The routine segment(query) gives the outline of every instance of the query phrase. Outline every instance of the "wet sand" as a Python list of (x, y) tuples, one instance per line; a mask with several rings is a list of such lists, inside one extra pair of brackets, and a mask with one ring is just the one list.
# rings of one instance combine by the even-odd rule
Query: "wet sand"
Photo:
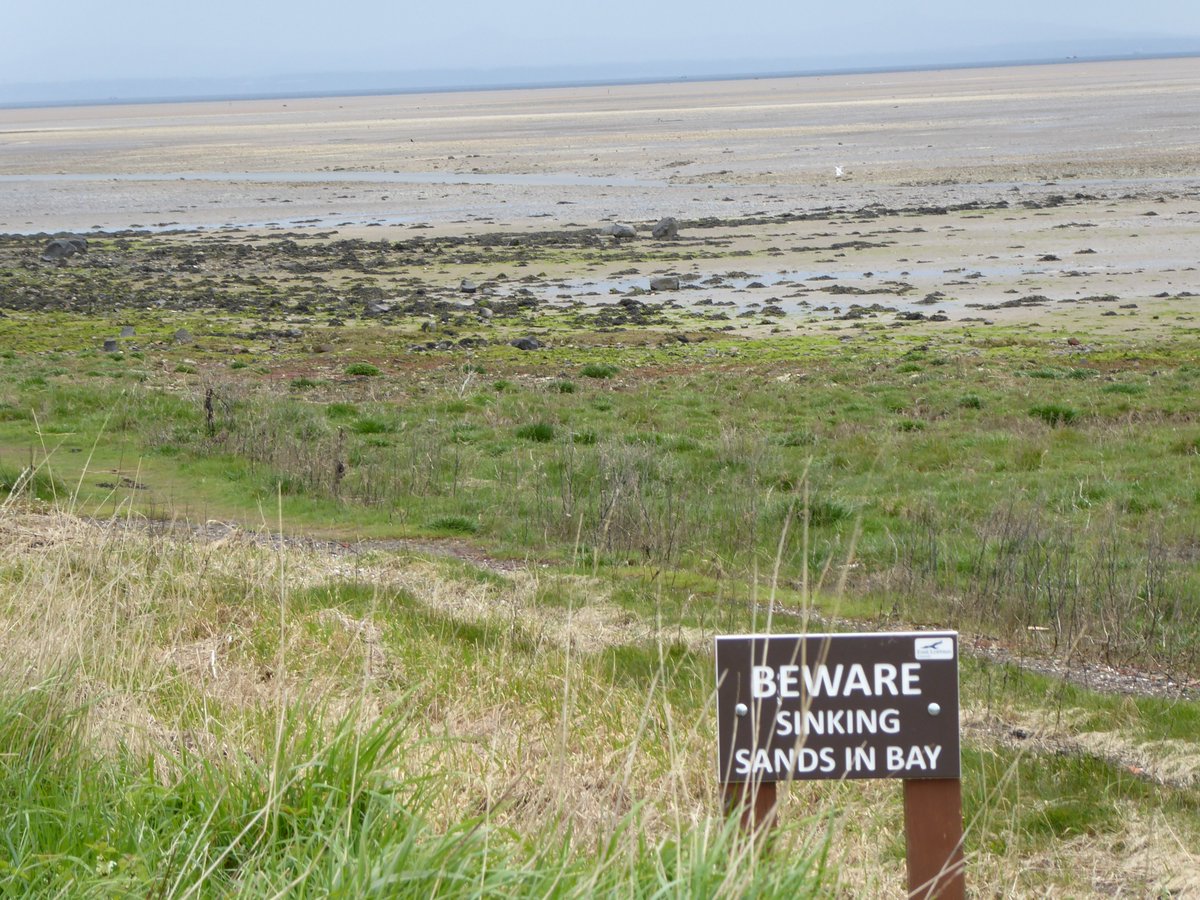
[[(1200, 58), (725, 82), (343, 98), (0, 110), (0, 233), (244, 228), (302, 234), (336, 230), (343, 237), (387, 238), (595, 227), (614, 220), (646, 224), (666, 215), (708, 226), (684, 234), (708, 250), (669, 270), (686, 277), (680, 301), (694, 301), (705, 280), (734, 271), (747, 274), (707, 288), (704, 300), (782, 307), (790, 316), (823, 305), (915, 304), (959, 318), (1090, 319), (1104, 312), (1108, 329), (1127, 330), (1153, 300), (1154, 312), (1187, 323), (1200, 285), (1194, 267), (1200, 260)], [(546, 276), (570, 295), (625, 289), (616, 261), (610, 270), (550, 265)], [(466, 270), (462, 274), (486, 279), (498, 273)], [(661, 270), (642, 265), (636, 277)]]

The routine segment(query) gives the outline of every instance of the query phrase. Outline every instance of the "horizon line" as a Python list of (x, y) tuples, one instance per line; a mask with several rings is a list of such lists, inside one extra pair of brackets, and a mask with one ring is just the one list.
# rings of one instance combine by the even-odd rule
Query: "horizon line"
[[(1179, 51), (1022, 58), (984, 61), (965, 61), (872, 66), (850, 66), (800, 70), (769, 70), (758, 72), (713, 72), (690, 75), (668, 76), (657, 75), (611, 78), (554, 79), (492, 83), (434, 84), (405, 87), (335, 89), (331, 90), (257, 91), (222, 93), (190, 93), (100, 98), (76, 98), (61, 100), (0, 101), (0, 109), (25, 109), (216, 102), (225, 101), (235, 102), (284, 99), (322, 99), (444, 93), (458, 93), (668, 84), (821, 77), (845, 75), (948, 71), (972, 69), (1008, 68), (1107, 62), (1200, 58), (1200, 51)], [(271, 78), (299, 77), (284, 75)]]

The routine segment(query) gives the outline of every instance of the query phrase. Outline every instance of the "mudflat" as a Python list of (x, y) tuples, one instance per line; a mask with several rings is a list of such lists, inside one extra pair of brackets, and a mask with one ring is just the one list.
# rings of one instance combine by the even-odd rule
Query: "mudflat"
[[(941, 314), (953, 319), (1089, 320), (1111, 332), (1167, 327), (1190, 315), (1193, 266), (1200, 255), (1194, 200), (1200, 187), (1200, 59), (1165, 60), (581, 88), (0, 110), (0, 233), (150, 230), (157, 232), (225, 231), (383, 239), (594, 229), (616, 220), (648, 227), (663, 215), (680, 219), (687, 253), (656, 257), (672, 264), (630, 271), (628, 249), (607, 265), (546, 257), (543, 293), (551, 296), (605, 295), (638, 288), (655, 273), (681, 275), (680, 304), (712, 303), (815, 322), (867, 305), (879, 312)], [(470, 265), (440, 270), (447, 289), (462, 276), (485, 281), (502, 273)]]

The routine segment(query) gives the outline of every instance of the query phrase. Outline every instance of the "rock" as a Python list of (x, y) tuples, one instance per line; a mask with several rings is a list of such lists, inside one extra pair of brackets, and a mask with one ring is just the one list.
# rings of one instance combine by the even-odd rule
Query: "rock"
[(649, 286), (651, 291), (675, 291), (680, 289), (680, 281), (679, 276), (661, 276), (650, 278)]
[(619, 223), (613, 223), (600, 229), (600, 233), (611, 236), (617, 239), (631, 239), (636, 237), (636, 229), (631, 225)]
[(366, 315), (371, 316), (381, 315), (392, 310), (392, 305), (387, 303), (377, 302), (368, 302), (365, 306), (364, 311)]
[(477, 312), (480, 318), (486, 320), (493, 319), (494, 313), (490, 308), (484, 307), (478, 307)]
[(332, 344), (324, 343), (316, 345), (312, 351), (318, 354), (323, 354), (332, 352), (334, 348)]
[(110, 353), (117, 352), (119, 349), (119, 345), (117, 339), (105, 339), (103, 342), (103, 352)]
[(460, 283), (459, 290), (461, 293), (472, 294), (478, 290), (478, 286), (474, 282), (464, 278)]
[(44, 248), (41, 255), (41, 259), (48, 262), (55, 261), (60, 261), (77, 254), (87, 252), (87, 240), (78, 236), (68, 236), (51, 240)]
[(173, 338), (176, 343), (186, 343), (192, 341), (193, 337), (190, 331), (185, 328), (179, 328), (174, 334)]
[(122, 327), (120, 334), (120, 338), (131, 338), (135, 336), (135, 327), (126, 325)]
[(544, 345), (533, 337), (521, 337), (513, 340), (509, 342), (511, 346), (524, 351), (530, 351), (539, 349)]
[(1078, 346), (1082, 343), (1078, 338), (1074, 337), (1067, 338), (1067, 344), (1071, 346)]
[(652, 236), (658, 240), (675, 240), (678, 236), (678, 221), (673, 217), (664, 217), (652, 228)]

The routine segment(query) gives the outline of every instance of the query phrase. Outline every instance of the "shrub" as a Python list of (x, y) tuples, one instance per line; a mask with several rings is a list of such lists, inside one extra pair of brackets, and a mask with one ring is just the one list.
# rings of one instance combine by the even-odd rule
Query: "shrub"
[(325, 410), (328, 417), (337, 419), (340, 418), (349, 418), (357, 415), (358, 409), (354, 404), (348, 403), (335, 402), (328, 405)]
[(574, 382), (567, 380), (555, 382), (552, 386), (552, 390), (564, 394), (573, 394), (576, 390), (576, 386)]
[(480, 529), (477, 522), (464, 516), (449, 515), (436, 518), (430, 522), (428, 526), (431, 530), (456, 534), (474, 534)]
[(349, 376), (364, 376), (368, 377), (380, 375), (380, 370), (372, 364), (359, 362), (361, 363), (352, 363), (345, 368), (345, 374)]
[(291, 381), (291, 388), (299, 390), (306, 390), (317, 386), (317, 382), (307, 377), (299, 377)]
[(518, 427), (515, 432), (518, 437), (535, 442), (544, 443), (549, 442), (554, 439), (555, 429), (553, 425), (549, 423), (539, 422)]
[(1102, 392), (1111, 394), (1134, 395), (1139, 395), (1145, 393), (1145, 389), (1144, 385), (1125, 383), (1115, 383), (1106, 385), (1101, 388)]
[(382, 420), (370, 418), (363, 418), (354, 422), (352, 427), (354, 432), (360, 434), (379, 434), (386, 433), (392, 430), (391, 426)]
[(1030, 415), (1041, 420), (1053, 426), (1062, 425), (1069, 425), (1075, 423), (1080, 417), (1079, 411), (1072, 407), (1058, 403), (1049, 403), (1032, 407), (1029, 411)]
[(967, 409), (980, 409), (983, 404), (982, 398), (975, 394), (967, 394), (960, 398), (958, 402), (959, 407)]
[(195, 366), (188, 364), (180, 363), (174, 369), (174, 373), (185, 374), (195, 374), (199, 371)]
[(612, 378), (620, 369), (612, 364), (602, 363), (593, 363), (583, 366), (580, 372), (585, 377), (596, 379), (605, 379)]

